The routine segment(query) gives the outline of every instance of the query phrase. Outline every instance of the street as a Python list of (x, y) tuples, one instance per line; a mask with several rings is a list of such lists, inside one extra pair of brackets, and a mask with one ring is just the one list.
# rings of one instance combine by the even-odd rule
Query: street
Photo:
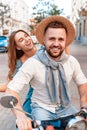
[(8, 71), (8, 58), (7, 53), (1, 53), (0, 56), (0, 83), (2, 83), (6, 82)]
[[(83, 71), (87, 78), (87, 45), (84, 45), (80, 44), (80, 45), (77, 43), (72, 44), (71, 47), (70, 45), (71, 55), (75, 56), (80, 63), (81, 67)], [(0, 130), (15, 130), (15, 116), (14, 118), (13, 114), (10, 109), (2, 108), (4, 107), (0, 106)], [(6, 82), (6, 80), (8, 72), (8, 58), (7, 53), (3, 53), (1, 54), (0, 55), (0, 83), (2, 83)], [(78, 93), (77, 88), (73, 82), (71, 84), (70, 90), (70, 94), (71, 96), (72, 102), (76, 107), (78, 110), (80, 107), (79, 101), (79, 97)], [(28, 90), (27, 89), (22, 91), (21, 90), (20, 96), (22, 103), (23, 103), (25, 96)], [(1, 91), (0, 96), (0, 97), (4, 95), (6, 93), (2, 93)]]

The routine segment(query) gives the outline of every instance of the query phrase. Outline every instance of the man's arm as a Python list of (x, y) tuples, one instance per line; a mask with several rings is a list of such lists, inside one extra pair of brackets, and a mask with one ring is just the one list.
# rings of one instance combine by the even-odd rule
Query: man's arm
[(87, 108), (87, 83), (82, 85), (81, 85), (78, 87), (80, 96), (80, 102), (81, 108), (84, 107), (82, 108)]
[[(29, 118), (23, 113), (19, 111), (14, 109), (13, 112), (14, 113), (16, 117), (16, 121), (18, 128), (18, 129), (23, 130), (21, 129), (32, 130), (32, 127), (30, 118)], [(23, 110), (21, 104), (21, 102), (19, 96), (17, 92), (10, 89), (8, 89), (7, 88), (6, 93), (10, 94), (15, 97), (17, 98), (18, 102), (16, 106), (18, 109)]]

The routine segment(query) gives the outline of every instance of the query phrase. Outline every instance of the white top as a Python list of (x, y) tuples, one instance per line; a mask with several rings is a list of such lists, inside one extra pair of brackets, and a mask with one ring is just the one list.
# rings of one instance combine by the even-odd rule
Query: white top
[[(44, 64), (43, 64), (39, 61), (33, 57), (31, 58), (29, 58), (22, 66), (19, 71), (15, 76), (11, 82), (9, 83), (7, 87), (19, 93), (23, 88), (24, 87), (29, 87), (29, 83), (30, 83), (34, 90), (33, 93), (32, 98), (32, 102), (36, 102), (38, 104), (42, 107), (52, 112), (55, 112), (55, 107), (57, 107), (57, 105), (55, 105), (51, 104), (47, 90), (46, 86), (45, 85), (45, 74), (46, 68)], [(68, 60), (63, 65), (67, 81), (68, 84), (67, 89), (68, 93), (69, 93), (70, 81), (73, 79), (75, 82), (77, 86), (81, 85), (85, 83), (87, 83), (87, 79), (84, 75), (77, 60), (72, 56), (70, 56)], [(58, 78), (58, 74), (56, 77), (56, 83), (59, 84)]]

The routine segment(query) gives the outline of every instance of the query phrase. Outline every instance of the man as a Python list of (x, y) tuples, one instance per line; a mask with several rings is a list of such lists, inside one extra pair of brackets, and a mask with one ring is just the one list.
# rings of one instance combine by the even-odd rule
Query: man
[[(73, 106), (70, 100), (69, 91), (69, 86), (71, 79), (74, 79), (75, 83), (77, 84), (80, 96), (80, 99), (81, 107), (87, 108), (87, 79), (82, 72), (82, 71), (78, 62), (73, 56), (65, 54), (65, 47), (66, 47), (72, 43), (75, 37), (75, 30), (71, 22), (67, 19), (61, 16), (52, 16), (41, 21), (38, 25), (36, 29), (36, 35), (37, 39), (44, 47), (38, 51), (36, 55), (34, 57), (30, 58), (24, 63), (22, 67), (11, 82), (8, 84), (8, 88), (7, 92), (11, 93), (13, 96), (17, 97), (18, 101), (17, 107), (21, 109), (20, 100), (18, 94), (21, 89), (26, 85), (30, 83), (33, 87), (34, 91), (33, 90), (31, 109), (32, 107), (32, 115), (38, 120), (48, 120), (57, 119), (61, 117), (68, 117), (73, 114), (77, 112), (76, 108)], [(16, 116), (17, 120), (16, 121), (19, 129), (22, 130), (31, 130), (31, 120), (26, 117), (26, 115), (18, 111), (15, 111)]]

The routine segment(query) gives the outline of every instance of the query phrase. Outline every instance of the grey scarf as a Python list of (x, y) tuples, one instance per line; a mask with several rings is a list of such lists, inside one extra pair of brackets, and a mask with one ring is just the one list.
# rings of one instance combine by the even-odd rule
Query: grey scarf
[[(38, 54), (36, 54), (38, 61), (39, 59), (42, 63), (46, 65), (46, 71), (45, 75), (46, 79), (44, 80), (47, 82), (45, 82), (48, 92), (50, 99), (53, 104), (61, 104), (64, 108), (64, 106), (68, 105), (69, 101), (70, 103), (66, 88), (67, 84), (65, 75), (63, 65), (62, 67), (62, 63), (63, 63), (67, 60), (69, 56), (64, 53), (63, 54), (59, 61), (57, 62), (56, 62), (50, 58), (49, 57), (45, 49), (45, 48), (41, 49), (36, 53)], [(56, 79), (55, 70), (58, 70), (59, 86), (60, 87), (56, 86)]]

